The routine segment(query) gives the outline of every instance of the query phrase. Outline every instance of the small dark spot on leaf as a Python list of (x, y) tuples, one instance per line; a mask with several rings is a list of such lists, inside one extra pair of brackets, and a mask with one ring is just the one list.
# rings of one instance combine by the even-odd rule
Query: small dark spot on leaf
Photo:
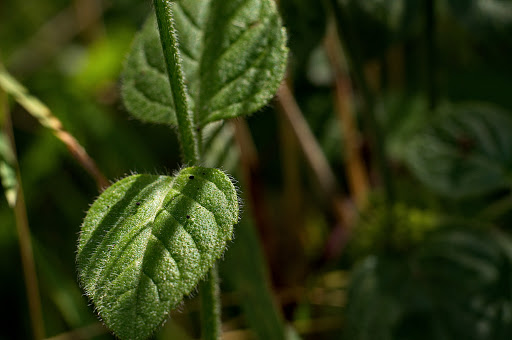
[(205, 171), (204, 173), (203, 171), (202, 175), (206, 175)]
[(190, 219), (190, 215), (187, 215), (186, 218), (189, 219)]
[(142, 203), (139, 202), (137, 202), (136, 205), (138, 206)]
[(456, 141), (458, 149), (458, 150), (462, 156), (467, 156), (474, 150), (476, 142), (470, 137), (466, 135), (463, 135), (458, 137)]
[(192, 175), (188, 177), (190, 178), (188, 179), (194, 179), (194, 176)]
[(256, 22), (252, 22), (249, 26), (250, 30), (251, 29), (257, 26), (262, 22), (259, 21), (254, 21)]

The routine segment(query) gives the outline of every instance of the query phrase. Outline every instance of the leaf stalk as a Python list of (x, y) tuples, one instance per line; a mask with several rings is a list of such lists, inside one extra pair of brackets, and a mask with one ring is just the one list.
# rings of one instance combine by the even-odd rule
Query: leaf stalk
[(207, 278), (201, 284), (200, 290), (201, 294), (201, 309), (202, 339), (205, 340), (216, 340), (221, 339), (221, 320), (220, 295), (218, 271), (217, 267), (213, 266), (210, 270)]
[[(184, 73), (182, 67), (177, 34), (174, 22), (173, 6), (174, 2), (167, 0), (154, 0), (154, 5), (157, 18), (159, 32), (169, 79), (171, 85), (177, 120), (178, 130), (178, 138), (181, 144), (183, 161), (189, 165), (196, 165), (200, 162), (199, 141), (199, 131), (196, 131), (196, 120), (193, 113), (190, 108), (187, 96)], [(216, 340), (221, 338), (221, 310), (219, 281), (217, 268), (214, 265), (211, 269), (207, 278), (201, 285), (201, 316), (202, 330), (204, 335), (202, 339), (209, 340)]]
[(182, 67), (177, 33), (175, 28), (173, 8), (175, 2), (168, 0), (154, 0), (154, 4), (163, 52), (167, 70), (168, 76), (172, 90), (172, 94), (176, 111), (179, 141), (181, 145), (183, 161), (190, 166), (198, 164), (200, 159), (199, 150), (199, 139), (195, 127), (196, 124), (194, 114), (190, 109), (187, 94), (184, 75)]

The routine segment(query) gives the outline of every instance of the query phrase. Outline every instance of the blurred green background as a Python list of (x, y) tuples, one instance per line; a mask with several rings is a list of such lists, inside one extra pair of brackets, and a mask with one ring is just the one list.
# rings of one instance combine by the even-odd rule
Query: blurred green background
[[(512, 339), (512, 242), (509, 235), (512, 206), (512, 0), (345, 0), (336, 1), (280, 0), (278, 5), (288, 31), (289, 57), (288, 84), (339, 185), (330, 192), (321, 189), (322, 180), (309, 162), (278, 98), (247, 120), (246, 137), (252, 138), (256, 151), (249, 163), (239, 152), (240, 140), (229, 136), (209, 150), (211, 160), (234, 173), (245, 196), (245, 215), (220, 267), (223, 279), (223, 324), (226, 339), (277, 339), (283, 325), (265, 324), (269, 314), (291, 327), (288, 338), (325, 339)], [(133, 37), (152, 9), (150, 1), (52, 0), (0, 1), (0, 63), (50, 109), (67, 130), (82, 144), (106, 177), (113, 181), (131, 173), (170, 173), (181, 166), (176, 135), (166, 127), (142, 123), (130, 117), (123, 107), (119, 92), (121, 67)], [(91, 202), (99, 194), (95, 183), (56, 137), (11, 98), (9, 106), (31, 233), (47, 337), (109, 339), (76, 282), (75, 253), (80, 224)], [(2, 195), (0, 199), (0, 289), (6, 312), (1, 319), (0, 339), (28, 339), (33, 338), (13, 210)], [(192, 296), (155, 338), (198, 338), (198, 301)], [(347, 131), (340, 122), (340, 100), (351, 108), (355, 141), (368, 183), (359, 187), (365, 199), (358, 201), (350, 174), (352, 145), (347, 148)], [(383, 151), (393, 196), (386, 191), (386, 177), (379, 168), (379, 144)], [(352, 90), (338, 95), (340, 85)], [(81, 328), (82, 333), (67, 333)]]

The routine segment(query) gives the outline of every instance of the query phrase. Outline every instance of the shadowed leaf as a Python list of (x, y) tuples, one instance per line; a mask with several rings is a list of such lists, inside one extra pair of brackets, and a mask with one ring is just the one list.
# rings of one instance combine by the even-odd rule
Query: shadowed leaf
[(379, 334), (379, 339), (399, 340), (412, 339), (451, 339), (460, 338), (476, 340), (493, 339), (510, 339), (512, 320), (509, 312), (512, 307), (512, 298), (510, 294), (511, 242), (510, 238), (504, 234), (491, 232), (472, 231), (465, 228), (451, 229), (438, 232), (406, 257), (390, 256), (370, 256), (354, 270), (349, 291), (347, 309), (347, 338), (363, 340), (375, 338), (375, 334)]
[(489, 193), (495, 190), (510, 187), (510, 173), (512, 165), (512, 118), (505, 112), (491, 107), (480, 105), (465, 105), (453, 109), (434, 123), (410, 142), (407, 158), (407, 162), (414, 173), (424, 184), (440, 193), (453, 197), (469, 196)]

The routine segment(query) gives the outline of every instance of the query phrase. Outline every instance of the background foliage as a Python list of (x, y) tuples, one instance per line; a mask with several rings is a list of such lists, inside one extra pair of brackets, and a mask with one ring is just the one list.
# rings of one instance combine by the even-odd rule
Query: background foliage
[[(210, 125), (204, 137), (206, 163), (221, 165), (238, 179), (245, 198), (244, 218), (235, 228), (235, 239), (221, 262), (224, 334), (229, 339), (300, 337), (304, 339), (454, 339), (510, 339), (512, 326), (512, 244), (510, 240), (512, 143), (510, 135), (512, 72), (511, 64), (512, 2), (505, 0), (396, 0), (339, 0), (341, 37), (337, 37), (331, 1), (279, 0), (279, 6), (288, 34), (289, 57), (288, 82), (304, 117), (327, 160), (338, 186), (322, 186), (328, 178), (303, 151), (308, 142), (290, 123), (284, 94), (247, 120)], [(113, 181), (131, 172), (166, 174), (179, 167), (179, 146), (166, 127), (132, 120), (121, 103), (119, 77), (123, 60), (151, 8), (148, 1), (34, 0), (20, 1), (5, 0), (0, 3), (0, 62), (34, 95), (43, 101), (71, 134), (85, 147), (105, 176)], [(76, 281), (75, 254), (79, 227), (91, 201), (99, 194), (95, 183), (59, 140), (23, 108), (10, 99), (16, 150), (29, 220), (47, 337), (79, 338), (70, 331), (80, 330), (83, 338), (112, 339), (99, 323)], [(0, 199), (0, 277), (4, 304), (10, 311), (1, 320), (0, 339), (27, 339), (32, 337), (14, 215), (3, 195)], [(198, 301), (192, 295), (156, 337), (198, 338)], [(374, 113), (394, 193), (391, 201), (386, 193), (385, 178), (377, 166), (375, 131), (366, 113)], [(356, 135), (356, 154), (360, 156), (368, 181), (356, 182), (349, 171), (354, 164), (353, 131)], [(355, 127), (349, 130), (339, 114), (344, 102), (353, 114)], [(1, 140), (2, 159), (8, 153)]]

